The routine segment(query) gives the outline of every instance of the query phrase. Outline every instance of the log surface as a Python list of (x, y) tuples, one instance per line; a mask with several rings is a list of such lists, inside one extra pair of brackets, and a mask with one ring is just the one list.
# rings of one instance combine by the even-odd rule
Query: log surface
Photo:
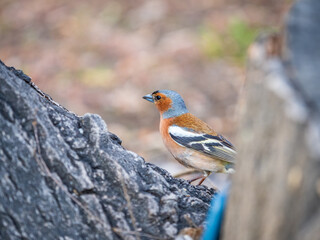
[(39, 90), (23, 72), (7, 67), (0, 61), (0, 239), (140, 239), (172, 239), (181, 229), (202, 225), (214, 191), (204, 186), (195, 187), (180, 179), (174, 179), (168, 172), (144, 161), (140, 156), (123, 148), (118, 137), (107, 130), (107, 126), (100, 116), (93, 114), (87, 114), (81, 117), (70, 112), (56, 103), (48, 96)]

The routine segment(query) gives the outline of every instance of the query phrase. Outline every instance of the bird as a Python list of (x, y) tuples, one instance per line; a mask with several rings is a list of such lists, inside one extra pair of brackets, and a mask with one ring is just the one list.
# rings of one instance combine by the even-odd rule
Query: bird
[(186, 167), (203, 173), (203, 175), (191, 180), (190, 182), (201, 179), (198, 185), (201, 185), (206, 178), (213, 172), (220, 173), (234, 173), (234, 169), (236, 154), (236, 150), (232, 143), (212, 129), (209, 125), (189, 112), (183, 99), (177, 91), (169, 90), (157, 90), (150, 94), (143, 96), (144, 99), (155, 104), (160, 114), (160, 132), (164, 145), (177, 161)]

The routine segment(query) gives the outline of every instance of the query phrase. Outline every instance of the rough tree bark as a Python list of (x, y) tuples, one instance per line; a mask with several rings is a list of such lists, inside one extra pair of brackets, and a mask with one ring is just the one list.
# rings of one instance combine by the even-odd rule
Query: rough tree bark
[(107, 131), (107, 126), (98, 115), (89, 114), (79, 117), (60, 106), (37, 88), (23, 72), (6, 67), (0, 60), (0, 239), (132, 239), (172, 239), (181, 229), (202, 225), (214, 191), (204, 186), (195, 187), (180, 179), (175, 179), (166, 171), (144, 161), (140, 156), (123, 148), (118, 137)]
[(242, 113), (240, 119), (238, 141), (239, 156), (238, 160), (237, 171), (233, 178), (233, 184), (228, 204), (223, 235), (226, 240), (244, 239), (249, 240), (263, 239), (267, 240), (274, 239), (280, 240), (291, 239), (301, 240), (306, 239), (320, 240), (320, 77), (320, 27), (320, 2), (316, 0), (303, 0), (296, 2), (291, 11), (287, 21), (287, 25), (281, 51), (278, 44), (277, 37), (265, 37), (258, 40), (249, 50), (249, 56), (246, 87)]

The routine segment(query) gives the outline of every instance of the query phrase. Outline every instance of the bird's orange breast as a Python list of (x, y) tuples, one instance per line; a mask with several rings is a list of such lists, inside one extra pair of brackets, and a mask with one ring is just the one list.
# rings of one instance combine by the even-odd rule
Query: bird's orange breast
[(160, 131), (163, 141), (165, 145), (169, 150), (171, 153), (177, 149), (182, 148), (182, 147), (173, 140), (169, 134), (169, 133), (168, 129), (170, 125), (171, 126), (173, 118), (165, 119), (161, 118), (160, 123)]

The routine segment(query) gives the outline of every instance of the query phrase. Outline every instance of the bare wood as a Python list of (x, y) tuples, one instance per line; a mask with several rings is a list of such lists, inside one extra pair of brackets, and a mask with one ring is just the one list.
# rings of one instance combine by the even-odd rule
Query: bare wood
[[(320, 216), (320, 156), (319, 149), (320, 118), (319, 110), (315, 107), (320, 103), (315, 91), (309, 91), (303, 87), (303, 79), (299, 79), (304, 71), (293, 63), (298, 61), (292, 61), (289, 69), (278, 54), (267, 54), (270, 46), (270, 38), (262, 38), (249, 48), (249, 58), (245, 94), (241, 112), (237, 143), (239, 153), (236, 171), (233, 177), (233, 184), (230, 195), (223, 233), (223, 240), (244, 239), (248, 240), (293, 239), (320, 239)], [(320, 78), (307, 79), (310, 74), (305, 73), (304, 77), (320, 90)], [(292, 57), (290, 46), (292, 46), (285, 41), (285, 57)], [(316, 68), (309, 67), (308, 71), (320, 72), (320, 66)], [(289, 32), (286, 37), (292, 41), (295, 35)], [(312, 3), (320, 7), (317, 2), (310, 0), (312, 9)], [(316, 45), (313, 39), (308, 38), (311, 44)], [(311, 67), (316, 59), (308, 58), (312, 62)], [(299, 52), (294, 52), (296, 57), (299, 57)], [(317, 62), (319, 66), (320, 56), (318, 55)]]

